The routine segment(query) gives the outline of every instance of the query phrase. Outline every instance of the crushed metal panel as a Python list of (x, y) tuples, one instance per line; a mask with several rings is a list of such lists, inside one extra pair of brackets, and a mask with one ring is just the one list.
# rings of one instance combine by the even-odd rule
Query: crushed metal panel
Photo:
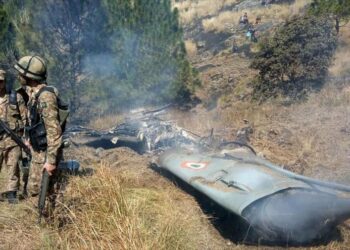
[[(190, 151), (178, 150), (170, 150), (160, 156), (160, 165), (171, 172), (203, 193), (232, 212), (240, 214), (247, 206), (258, 199), (288, 188), (310, 188), (310, 185), (303, 182), (288, 178), (270, 169), (255, 165), (242, 163), (237, 160), (230, 160), (215, 158), (198, 154), (189, 154)], [(216, 182), (226, 184), (229, 189), (224, 190), (208, 184)], [(189, 167), (191, 164), (198, 167)]]
[(170, 150), (161, 155), (159, 165), (166, 169), (224, 208), (241, 217), (258, 233), (260, 239), (270, 242), (281, 242), (299, 245), (313, 242), (326, 236), (338, 225), (350, 217), (350, 199), (340, 195), (341, 191), (349, 194), (350, 187), (334, 183), (329, 183), (298, 175), (282, 169), (275, 165), (254, 155), (246, 157), (239, 153), (234, 157), (230, 156), (227, 160), (214, 155), (197, 153), (188, 149)]

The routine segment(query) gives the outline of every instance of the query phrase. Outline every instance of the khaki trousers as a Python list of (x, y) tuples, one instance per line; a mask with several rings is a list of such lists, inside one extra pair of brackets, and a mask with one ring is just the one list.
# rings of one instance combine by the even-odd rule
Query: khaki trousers
[(8, 148), (2, 149), (0, 149), (0, 170), (5, 176), (5, 180), (7, 180), (7, 184), (6, 189), (4, 192), (11, 191), (17, 191), (19, 190), (20, 182), (20, 174), (19, 161), (21, 158), (21, 151), (19, 147), (20, 146), (13, 146)]

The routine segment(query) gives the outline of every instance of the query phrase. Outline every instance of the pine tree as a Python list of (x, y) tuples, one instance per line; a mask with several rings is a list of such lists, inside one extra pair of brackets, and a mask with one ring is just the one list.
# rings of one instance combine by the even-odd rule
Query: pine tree
[(110, 12), (109, 19), (111, 30), (115, 37), (115, 40), (112, 46), (115, 53), (116, 73), (117, 82), (110, 86), (117, 93), (128, 93), (129, 102), (125, 104), (133, 104), (169, 102), (180, 99), (184, 100), (188, 100), (193, 89), (193, 84), (196, 83), (196, 78), (186, 58), (186, 53), (182, 39), (182, 31), (178, 22), (178, 14), (177, 10), (172, 11), (170, 0), (157, 0), (147, 1), (137, 0), (133, 1), (119, 0), (106, 0), (105, 3)]
[(73, 111), (82, 108), (91, 110), (96, 108), (100, 111), (123, 109), (132, 106), (189, 100), (195, 84), (199, 82), (186, 57), (186, 53), (182, 37), (182, 31), (178, 22), (178, 10), (172, 10), (170, 0), (106, 0), (102, 1), (86, 0), (39, 0), (35, 1), (9, 0), (8, 4), (14, 5), (10, 20), (14, 23), (16, 39), (13, 43), (21, 56), (36, 54), (44, 57), (48, 62), (49, 74), (48, 83), (57, 86), (61, 92), (69, 101)]
[(85, 79), (83, 69), (83, 58), (84, 54), (96, 49), (96, 44), (101, 43), (100, 35), (103, 29), (101, 27), (104, 21), (104, 14), (98, 1), (88, 0), (83, 1), (79, 0), (64, 0), (60, 1), (48, 0), (40, 0), (35, 2), (27, 1), (22, 11), (27, 14), (26, 22), (22, 22), (17, 18), (19, 38), (20, 48), (22, 54), (38, 54), (46, 58), (50, 65), (49, 83), (58, 86), (68, 99), (73, 112), (78, 109), (81, 103), (81, 97), (80, 89), (84, 87)]

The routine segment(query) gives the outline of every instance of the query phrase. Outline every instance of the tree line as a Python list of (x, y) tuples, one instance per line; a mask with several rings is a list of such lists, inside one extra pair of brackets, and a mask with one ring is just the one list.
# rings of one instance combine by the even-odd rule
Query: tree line
[(95, 112), (119, 111), (125, 109), (145, 105), (153, 105), (172, 102), (186, 102), (190, 100), (195, 86), (199, 84), (198, 77), (186, 58), (186, 52), (183, 40), (183, 32), (178, 21), (178, 11), (171, 9), (171, 0), (104, 0), (100, 1), (88, 0), (39, 0), (35, 1), (9, 0), (2, 3), (0, 9), (0, 31), (1, 43), (0, 62), (2, 67), (11, 72), (13, 64), (18, 56), (38, 54), (48, 61), (49, 74), (48, 83), (57, 86), (64, 97), (69, 101), (72, 111)]

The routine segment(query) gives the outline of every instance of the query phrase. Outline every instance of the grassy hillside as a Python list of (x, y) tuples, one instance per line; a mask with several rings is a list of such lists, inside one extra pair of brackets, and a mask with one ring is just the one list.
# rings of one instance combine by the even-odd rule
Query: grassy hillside
[[(188, 15), (195, 12), (191, 7), (182, 9), (183, 21), (187, 31), (187, 47), (190, 52), (191, 60), (196, 66), (200, 73), (204, 88), (198, 91), (197, 95), (203, 100), (202, 106), (198, 107), (190, 114), (179, 112), (175, 115), (181, 125), (199, 134), (208, 135), (212, 127), (219, 138), (233, 139), (238, 129), (249, 126), (253, 128), (253, 132), (250, 143), (266, 158), (290, 170), (316, 178), (350, 184), (350, 176), (348, 167), (350, 142), (349, 132), (350, 72), (349, 54), (350, 44), (350, 23), (341, 28), (339, 36), (339, 45), (336, 52), (333, 63), (329, 70), (329, 78), (327, 83), (321, 91), (311, 93), (307, 99), (298, 103), (294, 103), (287, 99), (278, 99), (264, 103), (255, 103), (250, 100), (251, 84), (256, 72), (248, 68), (254, 52), (259, 48), (245, 38), (245, 30), (238, 25), (238, 18), (244, 12), (248, 12), (248, 17), (254, 21), (256, 16), (261, 16), (262, 22), (256, 25), (259, 40), (265, 36), (269, 36), (273, 31), (275, 26), (289, 16), (301, 12), (310, 1), (297, 0), (292, 4), (271, 5), (267, 8), (259, 6), (248, 8), (238, 8), (248, 1), (237, 1), (236, 5), (224, 1), (221, 10), (213, 12), (209, 15), (193, 15), (190, 21)], [(334, 242), (326, 246), (315, 247), (311, 249), (348, 249), (350, 239), (349, 222), (341, 228), (343, 238), (338, 242)], [(191, 6), (195, 6), (201, 1), (183, 1)], [(238, 52), (232, 53), (232, 46), (234, 42), (239, 48)], [(190, 25), (200, 25), (194, 28)], [(218, 44), (222, 45), (218, 50)]]
[[(232, 140), (239, 128), (250, 126), (253, 130), (250, 142), (262, 156), (295, 172), (321, 179), (350, 184), (350, 175), (348, 165), (350, 154), (350, 76), (350, 25), (342, 27), (339, 38), (340, 42), (333, 64), (329, 81), (321, 91), (312, 93), (307, 100), (295, 104), (286, 99), (275, 100), (267, 103), (255, 103), (250, 100), (250, 85), (256, 73), (248, 67), (258, 46), (246, 40), (244, 28), (238, 27), (238, 18), (245, 10), (252, 21), (260, 14), (262, 21), (257, 27), (261, 37), (267, 35), (287, 16), (302, 10), (309, 1), (297, 0), (294, 4), (272, 5), (266, 8), (256, 5), (249, 7), (248, 3), (257, 3), (261, 1), (223, 0), (178, 0), (173, 3), (180, 11), (183, 26), (185, 30), (186, 44), (190, 59), (199, 72), (204, 87), (197, 90), (197, 95), (203, 102), (189, 113), (173, 109), (169, 115), (182, 126), (198, 134), (207, 135), (214, 127), (214, 136)], [(0, 228), (2, 233), (0, 240), (0, 249), (281, 249), (281, 247), (255, 246), (245, 245), (232, 241), (232, 234), (226, 227), (235, 228), (233, 223), (223, 228), (203, 210), (192, 195), (188, 194), (148, 167), (150, 159), (123, 148), (98, 152), (92, 149), (80, 147), (71, 149), (67, 152), (66, 159), (78, 159), (87, 173), (71, 178), (57, 210), (55, 223), (36, 225), (36, 199), (29, 199), (14, 207), (1, 202)], [(347, 250), (350, 245), (350, 221), (339, 227), (340, 236), (326, 245), (320, 245), (290, 249), (310, 249), (314, 250), (329, 249)], [(111, 116), (97, 118), (89, 124), (95, 128), (110, 128), (121, 119)], [(232, 53), (233, 42), (240, 48), (238, 52)]]
[[(198, 132), (206, 134), (213, 126), (222, 137), (232, 137), (237, 129), (248, 125), (253, 127), (255, 132), (252, 136), (252, 143), (271, 160), (295, 170), (319, 177), (317, 173), (324, 171), (317, 168), (329, 169), (323, 177), (327, 179), (340, 180), (350, 184), (350, 176), (346, 173), (349, 151), (350, 140), (347, 135), (349, 104), (350, 65), (349, 61), (350, 37), (350, 24), (345, 25), (341, 28), (339, 36), (339, 44), (334, 59), (333, 64), (329, 70), (329, 80), (325, 87), (320, 92), (310, 93), (308, 100), (293, 104), (289, 99), (278, 99), (265, 103), (256, 103), (250, 99), (251, 85), (256, 73), (249, 68), (254, 52), (259, 48), (244, 37), (244, 32), (237, 23), (239, 17), (243, 12), (247, 12), (249, 17), (262, 16), (262, 22), (256, 25), (257, 30), (261, 29), (268, 24), (268, 28), (261, 32), (260, 38), (270, 34), (273, 30), (275, 25), (281, 22), (287, 17), (301, 11), (310, 1), (298, 0), (291, 4), (273, 4), (268, 7), (263, 7), (258, 4), (250, 8), (243, 8), (247, 2), (252, 3), (260, 1), (221, 1), (220, 7), (210, 9), (214, 11), (209, 16), (200, 12), (193, 16), (190, 22), (186, 22), (188, 45), (192, 61), (199, 71), (204, 88), (198, 91), (197, 95), (203, 100), (202, 106), (192, 113), (190, 118), (193, 123), (183, 122), (184, 126), (200, 128)], [(202, 5), (206, 2), (188, 0), (177, 3), (186, 21), (187, 13), (196, 11), (191, 9)], [(196, 20), (200, 20), (198, 32), (203, 34), (199, 37), (190, 26), (195, 24)], [(232, 42), (236, 43), (241, 50), (235, 53), (232, 52)], [(225, 44), (217, 51), (214, 44)], [(181, 114), (179, 119), (187, 119), (188, 114)], [(213, 119), (208, 121), (208, 114)], [(217, 39), (215, 43), (209, 39)]]

